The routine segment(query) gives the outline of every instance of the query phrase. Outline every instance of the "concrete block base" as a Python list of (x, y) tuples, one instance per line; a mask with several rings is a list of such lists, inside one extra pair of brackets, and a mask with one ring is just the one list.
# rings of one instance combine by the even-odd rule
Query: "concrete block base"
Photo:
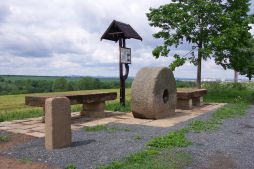
[(177, 99), (177, 101), (176, 108), (179, 109), (188, 110), (192, 109), (193, 102), (192, 99)]
[(202, 106), (204, 104), (203, 101), (203, 97), (194, 97), (192, 98), (193, 106)]
[(82, 116), (94, 118), (102, 118), (106, 116), (105, 113), (105, 102), (98, 102), (96, 103), (89, 103), (83, 104), (83, 109), (81, 113), (80, 111), (80, 115)]

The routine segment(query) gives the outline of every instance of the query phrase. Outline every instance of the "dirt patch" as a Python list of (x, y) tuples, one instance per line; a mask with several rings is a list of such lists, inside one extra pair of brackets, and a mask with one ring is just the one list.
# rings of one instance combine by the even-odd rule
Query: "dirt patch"
[(218, 152), (213, 155), (209, 157), (209, 165), (208, 169), (219, 169), (217, 168), (224, 169), (232, 169), (236, 168), (236, 166), (234, 162), (230, 157), (226, 155), (221, 152)]
[(0, 142), (0, 150), (5, 150), (10, 148), (19, 144), (23, 144), (30, 141), (34, 139), (36, 139), (36, 137), (34, 137), (22, 134), (17, 134), (9, 132), (7, 133), (6, 131), (4, 135), (8, 137), (8, 141), (4, 142)]
[(244, 127), (245, 128), (254, 128), (254, 126), (249, 124), (245, 124)]
[[(46, 164), (38, 162), (34, 162), (29, 159), (15, 159), (7, 157), (0, 155), (0, 169), (11, 169), (15, 168), (20, 169), (56, 169), (58, 168), (54, 166), (50, 166)], [(26, 143), (34, 139), (38, 139), (36, 137), (28, 136), (29, 135), (11, 133), (11, 132), (0, 131), (1, 135), (2, 136), (6, 136), (8, 139), (6, 141), (0, 142), (0, 150), (6, 150), (13, 147), (17, 145)]]
[(58, 168), (53, 166), (49, 166), (45, 164), (42, 163), (29, 161), (28, 159), (18, 160), (9, 158), (2, 156), (0, 156), (0, 169), (15, 169), (13, 168), (20, 169), (58, 169)]

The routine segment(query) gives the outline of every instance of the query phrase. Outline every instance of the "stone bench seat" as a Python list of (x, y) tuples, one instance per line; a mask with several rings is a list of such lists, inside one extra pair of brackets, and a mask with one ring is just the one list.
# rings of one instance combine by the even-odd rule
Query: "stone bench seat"
[(181, 89), (177, 89), (177, 101), (176, 108), (179, 109), (187, 110), (192, 109), (193, 106), (202, 106), (203, 104), (203, 96), (207, 94), (207, 89), (203, 89), (185, 88), (179, 88)]
[(109, 92), (107, 93), (103, 93), (85, 94), (66, 94), (46, 95), (38, 96), (34, 95), (30, 96), (25, 96), (25, 104), (31, 106), (39, 107), (43, 107), (44, 111), (44, 117), (45, 115), (45, 103), (46, 99), (50, 98), (61, 97), (65, 97), (69, 99), (71, 105), (82, 104), (83, 104), (83, 108), (79, 115), (89, 117), (100, 118), (105, 117), (105, 111), (104, 113), (105, 107), (105, 101), (114, 100), (118, 97), (116, 92)]

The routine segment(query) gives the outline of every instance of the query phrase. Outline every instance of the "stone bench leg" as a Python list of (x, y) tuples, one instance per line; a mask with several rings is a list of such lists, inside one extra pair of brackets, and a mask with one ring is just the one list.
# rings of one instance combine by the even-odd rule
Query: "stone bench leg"
[(176, 108), (179, 109), (188, 110), (192, 109), (192, 99), (177, 99), (177, 101)]
[(195, 97), (191, 100), (193, 101), (193, 106), (202, 106), (203, 104), (203, 97)]
[(94, 118), (101, 118), (105, 117), (105, 102), (95, 102), (93, 103), (87, 103), (83, 104), (83, 109), (81, 113), (79, 114), (82, 116)]
[(42, 121), (40, 122), (45, 123), (45, 105), (43, 106), (43, 110)]
[(45, 147), (47, 150), (51, 150), (70, 146), (72, 138), (71, 131), (71, 113), (70, 102), (68, 98), (64, 97), (58, 97), (54, 98), (50, 98), (46, 99), (45, 106)]

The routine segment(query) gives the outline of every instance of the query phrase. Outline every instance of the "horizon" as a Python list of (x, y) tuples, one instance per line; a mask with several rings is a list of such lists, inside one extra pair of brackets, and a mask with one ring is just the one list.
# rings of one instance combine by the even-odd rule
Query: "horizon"
[[(91, 77), (94, 78), (108, 78), (119, 79), (119, 76), (91, 76), (87, 75), (89, 76), (77, 75), (63, 75), (59, 76), (51, 75), (14, 75), (4, 74), (0, 74), (0, 76), (22, 76), (27, 77), (25, 76), (30, 77), (47, 77), (51, 78), (58, 77), (75, 78)], [(233, 78), (211, 78), (207, 77), (209, 78), (202, 78), (203, 81), (232, 81), (235, 79)], [(188, 80), (195, 81), (196, 79), (197, 78), (180, 77), (175, 77), (176, 80)], [(241, 81), (249, 81), (245, 78), (243, 78), (239, 77), (238, 80)], [(133, 79), (136, 77), (134, 76), (129, 76), (128, 79)], [(250, 81), (253, 82), (253, 79)]]

